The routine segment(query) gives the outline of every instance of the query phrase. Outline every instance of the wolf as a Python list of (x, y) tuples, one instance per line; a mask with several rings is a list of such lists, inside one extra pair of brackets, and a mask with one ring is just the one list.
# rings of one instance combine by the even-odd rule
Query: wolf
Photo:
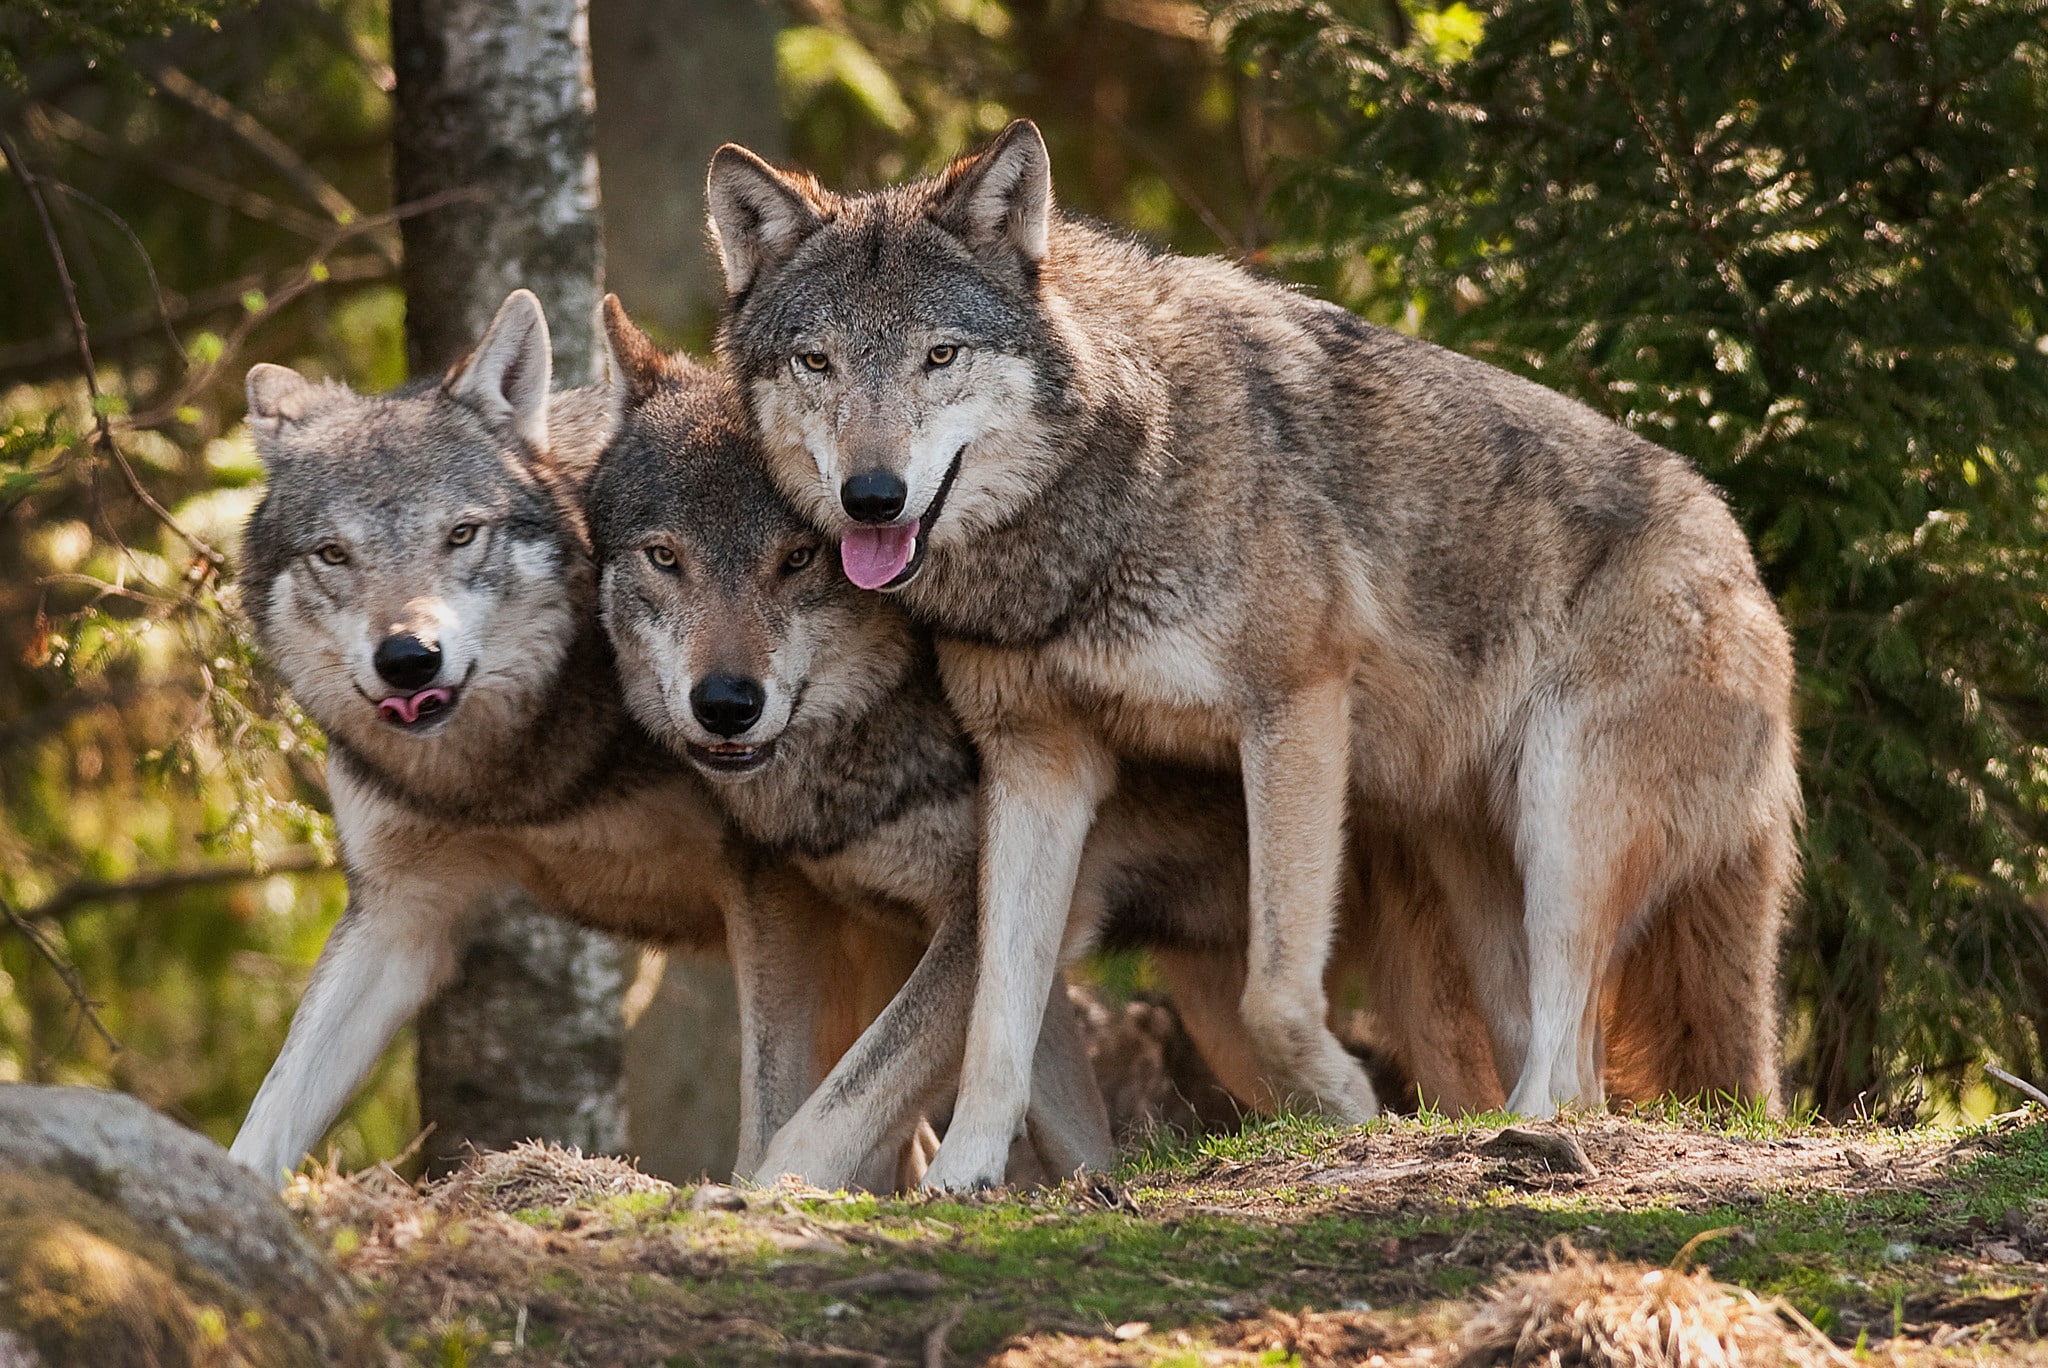
[[(895, 593), (937, 635), (945, 690), (982, 756), (980, 972), (958, 1108), (926, 1184), (959, 1189), (993, 1182), (1021, 1110), (1030, 1046), (1089, 830), (1128, 756), (1236, 767), (1245, 787), (1250, 865), (1243, 1019), (1264, 1071), (1298, 1101), (1352, 1121), (1377, 1110), (1370, 1082), (1325, 1026), (1324, 985), (1349, 813), (1438, 889), (1482, 1003), (1514, 1111), (1540, 1115), (1602, 1099), (1600, 1001), (1619, 957), (1658, 994), (1698, 1007), (1662, 1038), (1670, 1073), (1768, 1098), (1774, 1091), (1775, 949), (1801, 812), (1791, 727), (1789, 639), (1729, 508), (1685, 460), (1550, 390), (1265, 281), (1231, 263), (1169, 255), (1057, 212), (1044, 139), (1024, 120), (937, 176), (864, 195), (839, 195), (731, 145), (716, 153), (708, 177), (711, 228), (729, 293), (717, 350), (741, 384), (774, 478), (859, 584)], [(1630, 955), (1661, 924), (1678, 959)]]
[[(548, 324), (534, 295), (510, 294), (474, 351), (437, 380), (376, 398), (265, 363), (247, 376), (249, 422), (270, 479), (247, 530), (243, 598), (266, 654), (328, 739), (328, 780), (349, 901), (230, 1153), (264, 1179), (277, 1182), (321, 1136), (394, 1034), (453, 973), (486, 895), (519, 886), (580, 923), (653, 945), (715, 951), (735, 918), (816, 915), (822, 895), (778, 866), (746, 861), (697, 777), (645, 734), (624, 704), (597, 611), (597, 582), (579, 501), (616, 416), (614, 388), (601, 384), (552, 394)], [(818, 993), (855, 993), (866, 948), (826, 941), (811, 946), (809, 975), (747, 1008), (799, 1036), (818, 1013)], [(808, 1094), (810, 1078), (766, 1078), (743, 1047), (743, 1163), (753, 1163), (770, 1133)]]
[[(604, 305), (606, 339), (625, 390), (620, 429), (601, 459), (587, 501), (604, 624), (614, 643), (624, 696), (640, 725), (699, 770), (735, 828), (768, 856), (786, 859), (842, 907), (933, 941), (908, 984), (772, 1142), (758, 1172), (837, 1187), (869, 1149), (890, 1150), (958, 1072), (975, 982), (978, 757), (942, 693), (931, 638), (894, 600), (857, 589), (770, 482), (733, 380), (654, 347), (611, 297)], [(1132, 764), (1088, 837), (1074, 896), (1084, 909), (1060, 958), (1069, 963), (1104, 937), (1155, 952), (1167, 985), (1219, 1077), (1245, 1105), (1272, 1104), (1255, 1062), (1242, 1052), (1237, 997), (1208, 991), (1244, 959), (1247, 846), (1242, 788), (1235, 774), (1155, 762)], [(1026, 1130), (1053, 1173), (1112, 1159), (1101, 1101), (1076, 1045), (1062, 980), (1055, 974), (1038, 1044)], [(1467, 1070), (1440, 1065), (1442, 1036), (1480, 1018), (1469, 996), (1390, 1033), (1425, 1096), (1469, 1107)], [(1364, 890), (1347, 884), (1345, 929), (1362, 931)], [(735, 958), (771, 964), (805, 952), (788, 942)], [(1396, 987), (1366, 984), (1383, 1001)]]

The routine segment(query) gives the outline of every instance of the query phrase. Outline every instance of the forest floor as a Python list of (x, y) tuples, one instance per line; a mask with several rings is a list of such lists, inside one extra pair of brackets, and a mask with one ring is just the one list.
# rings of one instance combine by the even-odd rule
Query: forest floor
[(1797, 1125), (1742, 1115), (1587, 1116), (1519, 1127), (1504, 1118), (1396, 1118), (1349, 1130), (1289, 1119), (1139, 1152), (1112, 1178), (971, 1200), (889, 1199), (786, 1189), (674, 1188), (620, 1164), (527, 1147), (420, 1190), (384, 1171), (302, 1178), (288, 1198), (381, 1315), (395, 1361), (439, 1365), (842, 1364), (1160, 1365), (1651, 1364), (1946, 1362), (2048, 1364), (2048, 1126), (2037, 1109), (1962, 1130)]

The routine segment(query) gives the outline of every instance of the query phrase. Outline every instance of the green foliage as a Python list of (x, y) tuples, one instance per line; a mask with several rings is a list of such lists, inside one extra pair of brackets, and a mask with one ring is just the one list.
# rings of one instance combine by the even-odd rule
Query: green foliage
[[(114, 1053), (86, 1024), (66, 984), (27, 940), (0, 922), (0, 1078), (121, 1085), (225, 1141), (277, 1051), (311, 963), (342, 904), (320, 774), (322, 738), (268, 676), (236, 608), (233, 559), (242, 524), (260, 493), (261, 470), (240, 423), (242, 369), (261, 358), (387, 386), (402, 376), (402, 298), (370, 238), (329, 257), (330, 277), (293, 307), (263, 313), (332, 226), (287, 176), (219, 123), (151, 92), (118, 61), (70, 66), (0, 111), (1, 125), (41, 180), (95, 345), (99, 401), (88, 398), (42, 228), (12, 175), (0, 180), (0, 480), (0, 843), (0, 896), (77, 975), (120, 1050)], [(387, 121), (378, 60), (385, 12), (367, 0), (328, 0), (320, 6), (87, 6), (50, 7), (49, 23), (97, 26), (79, 52), (154, 34), (170, 17), (229, 15), (218, 36), (179, 52), (180, 69), (300, 150), (308, 169), (371, 213), (385, 206)], [(414, 1127), (406, 1052), (394, 1053), (336, 1139), (352, 1161), (395, 1153)], [(165, 526), (94, 437), (99, 414), (139, 483), (184, 531)], [(199, 559), (185, 532), (226, 553), (224, 574)], [(10, 41), (22, 32), (11, 8), (0, 22)]]
[(26, 83), (25, 67), (32, 61), (52, 56), (83, 57), (89, 66), (119, 58), (129, 43), (167, 36), (181, 26), (196, 25), (217, 29), (219, 16), (244, 6), (252, 0), (64, 0), (56, 5), (37, 0), (0, 0), (0, 82), (19, 87)]
[(2039, 0), (1921, 4), (1503, 0), (1482, 10), (1373, 7), (1369, 15), (1320, 0), (1253, 0), (1228, 11), (1236, 55), (1270, 73), (1324, 140), (1292, 168), (1286, 220), (1305, 268), (1368, 312), (1566, 391), (1692, 459), (1729, 493), (1796, 636), (1807, 813), (1807, 878), (1787, 953), (1797, 1076), (1824, 1111), (1840, 1115), (1920, 1069), (1953, 1087), (1985, 1051), (2038, 1070), (2048, 1015), (2048, 937), (2039, 900), (2048, 875), (2048, 322), (2048, 26)]

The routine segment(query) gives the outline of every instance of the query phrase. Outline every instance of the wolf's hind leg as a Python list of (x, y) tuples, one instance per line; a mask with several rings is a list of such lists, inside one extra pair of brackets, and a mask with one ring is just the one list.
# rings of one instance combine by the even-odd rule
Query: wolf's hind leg
[(1283, 1099), (1302, 1101), (1339, 1120), (1357, 1122), (1378, 1114), (1378, 1101), (1366, 1073), (1328, 1028), (1325, 980), (1337, 915), (1341, 872), (1348, 840), (1344, 809), (1349, 778), (1348, 676), (1340, 673), (1278, 699), (1247, 732), (1240, 746), (1250, 832), (1250, 917), (1243, 1017), (1266, 1074)]
[(753, 1173), (776, 1129), (801, 1106), (815, 1079), (814, 1032), (826, 986), (820, 963), (821, 929), (815, 905), (823, 898), (795, 871), (779, 866), (755, 870), (726, 912), (726, 936), (735, 975), (740, 1021), (741, 1067), (741, 1116), (735, 1172), (744, 1175)]
[(961, 908), (942, 922), (930, 945), (902, 989), (769, 1143), (756, 1172), (744, 1175), (768, 1182), (788, 1174), (825, 1189), (846, 1186), (873, 1171), (863, 1165), (878, 1145), (900, 1143), (939, 1084), (957, 1068), (975, 989), (977, 927), (971, 908)]
[(291, 1023), (283, 1050), (265, 1077), (229, 1154), (268, 1183), (278, 1184), (320, 1139), (393, 1037), (454, 974), (487, 885), (480, 880), (438, 872), (433, 876), (363, 878), (354, 882), (348, 907), (323, 947), (307, 991)]
[(1352, 896), (1360, 911), (1345, 922), (1338, 948), (1362, 967), (1370, 989), (1372, 1016), (1415, 1082), (1420, 1102), (1452, 1117), (1498, 1109), (1506, 1097), (1495, 1059), (1494, 1027), (1475, 990), (1471, 966), (1444, 891), (1418, 854), (1390, 841), (1360, 842), (1363, 889)]
[(1507, 1104), (1508, 1110), (1534, 1116), (1551, 1116), (1562, 1106), (1597, 1106), (1603, 1100), (1598, 1043), (1600, 993), (1617, 940), (1657, 891), (1665, 861), (1665, 839), (1648, 804), (1639, 802), (1615, 767), (1601, 765), (1584, 742), (1582, 720), (1560, 707), (1532, 722), (1522, 757), (1518, 814), (1528, 960), (1529, 1043), (1522, 1071)]
[(1245, 1030), (1242, 1015), (1246, 959), (1241, 952), (1229, 950), (1155, 948), (1147, 952), (1172, 1001), (1177, 1016), (1210, 1071), (1241, 1108), (1269, 1115), (1278, 1110), (1278, 1100), (1263, 1073)]
[(1046, 1005), (1034, 1058), (1027, 1131), (1045, 1171), (1057, 1181), (1080, 1171), (1100, 1172), (1112, 1166), (1116, 1156), (1106, 1107), (1068, 996), (1064, 976), (1056, 974)]

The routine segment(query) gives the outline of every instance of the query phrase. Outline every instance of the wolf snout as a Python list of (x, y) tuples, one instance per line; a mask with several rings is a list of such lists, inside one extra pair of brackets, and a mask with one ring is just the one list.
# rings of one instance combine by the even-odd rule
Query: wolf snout
[(380, 642), (373, 655), (373, 665), (379, 677), (394, 688), (410, 692), (422, 689), (432, 683), (441, 670), (443, 656), (438, 646), (426, 642), (413, 633), (393, 633)]
[(690, 701), (694, 717), (713, 735), (729, 738), (743, 734), (761, 718), (766, 701), (766, 691), (757, 681), (727, 674), (716, 674), (701, 681), (691, 690)]
[(884, 469), (869, 469), (852, 475), (841, 486), (841, 503), (847, 514), (857, 522), (875, 524), (892, 522), (902, 514), (908, 495), (907, 485), (900, 476)]

